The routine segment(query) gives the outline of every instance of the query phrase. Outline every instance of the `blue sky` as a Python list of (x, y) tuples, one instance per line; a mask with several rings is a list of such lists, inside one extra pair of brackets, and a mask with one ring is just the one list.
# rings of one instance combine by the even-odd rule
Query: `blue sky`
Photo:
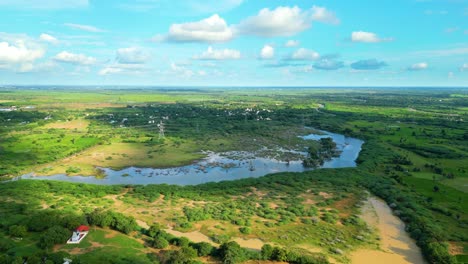
[(200, 86), (468, 86), (468, 0), (380, 0), (333, 1), (225, 0), (43, 0), (0, 0), (0, 84), (117, 85)]

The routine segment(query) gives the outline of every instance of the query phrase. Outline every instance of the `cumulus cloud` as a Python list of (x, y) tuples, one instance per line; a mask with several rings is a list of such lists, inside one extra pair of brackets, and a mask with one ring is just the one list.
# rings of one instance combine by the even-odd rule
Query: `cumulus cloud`
[(370, 32), (360, 31), (356, 31), (351, 33), (351, 40), (352, 42), (371, 43), (376, 43), (390, 41), (394, 40), (391, 38), (380, 38), (377, 34)]
[(300, 48), (284, 59), (287, 60), (316, 60), (320, 58), (320, 54), (315, 51), (306, 49), (304, 48)]
[(292, 7), (280, 6), (273, 10), (266, 8), (263, 9), (255, 16), (250, 17), (242, 21), (236, 28), (241, 34), (261, 36), (262, 37), (291, 36), (310, 28), (311, 24), (311, 19), (309, 13), (296, 6)]
[(1, 33), (0, 36), (0, 68), (7, 69), (24, 72), (25, 71), (30, 71), (33, 67), (33, 63), (44, 56), (45, 50), (32, 39), (25, 35), (13, 35)]
[(165, 38), (170, 41), (179, 42), (223, 42), (228, 41), (232, 39), (234, 35), (232, 30), (227, 24), (225, 20), (216, 14), (208, 18), (198, 21), (179, 24), (174, 24), (170, 26), (168, 35)]
[(35, 0), (0, 0), (0, 7), (5, 7), (23, 9), (60, 9), (81, 8), (86, 7), (90, 4), (88, 0), (43, 0), (39, 1)]
[(39, 38), (41, 39), (39, 40), (46, 42), (54, 44), (57, 44), (58, 43), (58, 39), (48, 34), (42, 33), (44, 34), (41, 34)]
[(213, 49), (210, 45), (207, 50), (201, 54), (193, 57), (194, 59), (203, 60), (229, 60), (240, 59), (241, 55), (240, 51), (231, 49), (223, 49), (219, 50)]
[(428, 68), (428, 64), (424, 62), (420, 62), (422, 63), (417, 63), (412, 65), (409, 67), (408, 68), (409, 71), (419, 71), (424, 70)]
[(275, 9), (271, 10), (268, 8), (261, 9), (257, 15), (246, 19), (236, 26), (236, 29), (240, 34), (253, 35), (265, 37), (292, 36), (308, 29), (311, 27), (312, 21), (316, 21), (326, 23), (339, 23), (339, 21), (334, 14), (323, 7), (314, 6), (308, 10), (303, 10), (296, 6), (292, 7), (284, 6), (280, 6)]
[(368, 60), (363, 60), (357, 61), (353, 63), (349, 66), (352, 66), (350, 67), (356, 70), (376, 70), (386, 66), (388, 65), (385, 62), (376, 60), (377, 59), (370, 59)]
[(117, 50), (116, 59), (118, 63), (125, 64), (143, 64), (150, 60), (150, 56), (147, 52), (140, 48), (136, 47), (130, 47), (128, 48), (121, 48)]
[(296, 47), (300, 45), (300, 42), (296, 40), (289, 40), (283, 45), (286, 47)]
[(83, 54), (76, 54), (65, 51), (62, 51), (52, 58), (56, 61), (61, 63), (65, 63), (77, 65), (92, 65), (96, 63), (96, 58), (87, 56)]
[(71, 23), (65, 23), (64, 25), (70, 28), (79, 30), (95, 33), (107, 32), (105, 30), (98, 28), (94, 26), (88, 25), (79, 24)]
[(339, 61), (331, 59), (321, 59), (313, 65), (313, 68), (321, 70), (336, 70), (344, 67), (344, 63), (341, 61)]
[(275, 52), (274, 47), (273, 47), (270, 45), (265, 45), (261, 50), (260, 54), (260, 58), (263, 59), (273, 59), (275, 54)]
[(326, 7), (313, 6), (311, 10), (312, 13), (311, 18), (313, 21), (317, 21), (325, 23), (334, 24), (338, 24), (341, 22), (340, 21), (333, 12), (330, 11), (325, 8)]

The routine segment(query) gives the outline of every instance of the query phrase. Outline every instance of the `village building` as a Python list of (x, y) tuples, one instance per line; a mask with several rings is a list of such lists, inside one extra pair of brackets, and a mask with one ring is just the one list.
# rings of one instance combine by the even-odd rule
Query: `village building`
[(84, 225), (81, 225), (73, 232), (72, 236), (67, 242), (67, 244), (79, 244), (89, 232), (89, 227)]

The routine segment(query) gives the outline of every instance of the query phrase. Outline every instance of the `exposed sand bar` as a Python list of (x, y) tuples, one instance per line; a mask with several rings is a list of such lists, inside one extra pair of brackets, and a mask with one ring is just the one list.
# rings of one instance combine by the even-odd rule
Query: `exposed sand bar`
[(380, 250), (362, 249), (355, 252), (352, 256), (352, 263), (361, 264), (373, 264), (377, 263), (382, 264), (393, 264), (426, 263), (423, 258), (420, 250), (413, 239), (411, 239), (405, 230), (405, 225), (399, 218), (394, 215), (388, 205), (383, 201), (374, 197), (369, 197), (365, 205), (362, 210), (362, 217), (366, 222), (369, 225), (377, 229), (381, 240)]

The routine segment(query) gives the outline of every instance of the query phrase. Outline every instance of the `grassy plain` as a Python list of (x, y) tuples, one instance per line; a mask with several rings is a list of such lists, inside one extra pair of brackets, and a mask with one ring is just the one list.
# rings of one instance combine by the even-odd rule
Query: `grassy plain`
[[(3, 214), (9, 216), (2, 222), (3, 236), (8, 241), (7, 227), (23, 220), (22, 214), (8, 208), (17, 202), (31, 206), (33, 211), (54, 210), (84, 214), (95, 208), (114, 209), (150, 225), (157, 223), (183, 231), (198, 231), (219, 243), (234, 238), (258, 238), (265, 242), (287, 247), (298, 245), (312, 253), (318, 252), (341, 262), (348, 262), (350, 252), (362, 246), (376, 246), (375, 235), (359, 225), (344, 225), (347, 219), (356, 214), (365, 188), (393, 205), (431, 263), (452, 263), (438, 261), (435, 252), (450, 252), (462, 262), (467, 259), (468, 187), (468, 110), (466, 89), (419, 89), (409, 90), (387, 89), (320, 89), (282, 88), (262, 89), (126, 89), (68, 90), (64, 88), (44, 91), (37, 89), (0, 89), (0, 108), (15, 106), (20, 110), (0, 113), (0, 158), (0, 174), (5, 179), (31, 171), (41, 174), (67, 173), (71, 175), (92, 175), (96, 173), (95, 167), (164, 167), (188, 164), (203, 156), (200, 151), (255, 150), (265, 146), (272, 148), (304, 149), (308, 145), (295, 136), (305, 134), (304, 125), (365, 139), (357, 169), (325, 170), (301, 174), (284, 174), (231, 183), (209, 184), (193, 187), (148, 186), (144, 187), (92, 187), (74, 184), (25, 182), (4, 184), (2, 194)], [(34, 244), (40, 234), (30, 231), (27, 237), (11, 250), (12, 254), (21, 256), (40, 251)], [(166, 138), (160, 141), (157, 123), (164, 121), (166, 128)], [(131, 254), (150, 262), (150, 257), (139, 255), (140, 249)], [(99, 253), (100, 247), (94, 252), (86, 252), (83, 257)], [(367, 234), (364, 241), (355, 239), (362, 233)], [(329, 236), (345, 242), (328, 241)], [(337, 254), (335, 248), (339, 248), (343, 255)]]

